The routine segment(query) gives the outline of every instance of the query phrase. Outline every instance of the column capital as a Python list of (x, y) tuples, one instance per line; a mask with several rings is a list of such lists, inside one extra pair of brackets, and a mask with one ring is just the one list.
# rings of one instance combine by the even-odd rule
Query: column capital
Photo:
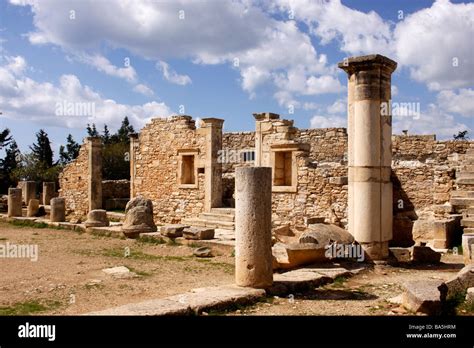
[(362, 56), (350, 57), (338, 63), (338, 67), (343, 70), (349, 75), (354, 73), (360, 71), (374, 70), (380, 67), (384, 67), (391, 74), (397, 68), (397, 63), (389, 58), (379, 54), (374, 54)]

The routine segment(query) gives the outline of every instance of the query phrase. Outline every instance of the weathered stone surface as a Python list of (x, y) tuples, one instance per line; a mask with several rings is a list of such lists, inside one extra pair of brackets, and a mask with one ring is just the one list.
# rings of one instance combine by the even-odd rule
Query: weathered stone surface
[(411, 250), (410, 248), (406, 248), (392, 247), (394, 248), (389, 248), (391, 254), (397, 262), (402, 263), (407, 263), (411, 261)]
[(466, 295), (466, 302), (470, 303), (474, 303), (474, 287), (469, 287), (471, 288), (468, 288)]
[(43, 205), (50, 205), (50, 201), (54, 196), (55, 198), (55, 183), (53, 182), (43, 182), (43, 190), (42, 195)]
[(201, 257), (204, 258), (208, 257), (212, 257), (212, 252), (210, 248), (206, 247), (202, 247), (198, 248), (193, 251), (193, 255), (197, 257)]
[(107, 274), (112, 276), (113, 278), (120, 279), (132, 278), (137, 276), (135, 273), (130, 271), (127, 267), (123, 266), (118, 266), (116, 267), (102, 269), (103, 272)]
[(50, 221), (53, 222), (64, 222), (65, 220), (65, 198), (56, 197), (51, 199), (50, 204)]
[(335, 225), (329, 224), (319, 223), (317, 224), (311, 224), (309, 231), (302, 234), (299, 239), (299, 243), (311, 243), (316, 244), (321, 247), (324, 247), (331, 244), (333, 242), (343, 243), (348, 244), (354, 242), (354, 237), (346, 230)]
[(272, 230), (272, 234), (286, 236), (291, 236), (295, 235), (291, 232), (289, 223), (284, 225), (273, 229)]
[(174, 224), (170, 225), (167, 225), (160, 227), (160, 231), (161, 235), (171, 238), (175, 238), (182, 237), (183, 235), (183, 231), (185, 228), (189, 228), (191, 226), (180, 224)]
[(24, 184), (23, 188), (24, 200), (26, 206), (28, 206), (30, 200), (32, 199), (36, 199), (36, 182), (34, 181), (25, 181)]
[(39, 200), (35, 199), (30, 199), (29, 203), (27, 207), (27, 217), (33, 217), (38, 216), (39, 206)]
[(462, 236), (462, 242), (463, 256), (464, 264), (468, 265), (474, 263), (474, 233), (464, 233)]
[(22, 216), (22, 189), (18, 188), (9, 188), (8, 191), (8, 211), (7, 216), (10, 217), (15, 217)]
[(289, 243), (291, 244), (276, 243), (272, 248), (272, 253), (275, 260), (274, 265), (274, 269), (290, 269), (299, 266), (316, 262), (322, 262), (327, 261), (325, 254), (325, 247), (312, 243)]
[(2, 212), (7, 211), (8, 207), (8, 195), (0, 195), (0, 212)]
[(106, 210), (100, 209), (94, 209), (96, 210), (91, 210), (88, 214), (87, 219), (84, 224), (87, 228), (92, 227), (102, 227), (109, 226), (109, 221), (107, 217), (107, 213)]
[(151, 200), (140, 197), (136, 197), (128, 202), (126, 208), (126, 217), (121, 229), (125, 236), (129, 238), (137, 238), (140, 233), (147, 232), (155, 232), (157, 229), (153, 219), (153, 205)]
[(183, 237), (187, 239), (204, 240), (214, 239), (215, 230), (211, 228), (189, 227), (183, 229)]
[(325, 221), (325, 217), (305, 217), (304, 220), (304, 222), (306, 226), (314, 224), (324, 223)]
[(440, 262), (441, 257), (441, 253), (435, 251), (429, 247), (427, 246), (416, 246), (412, 247), (412, 261), (416, 263), (433, 263), (435, 264)]
[(446, 282), (445, 283), (447, 287), (448, 291), (448, 297), (455, 296), (457, 294), (462, 293), (471, 287), (474, 287), (474, 265), (471, 264), (466, 266), (458, 272), (458, 274)]
[(403, 294), (402, 301), (404, 307), (414, 312), (420, 312), (432, 315), (440, 314), (442, 309), (442, 303), (446, 300), (447, 288), (442, 281), (436, 280), (418, 280), (406, 282), (404, 285), (405, 290)]

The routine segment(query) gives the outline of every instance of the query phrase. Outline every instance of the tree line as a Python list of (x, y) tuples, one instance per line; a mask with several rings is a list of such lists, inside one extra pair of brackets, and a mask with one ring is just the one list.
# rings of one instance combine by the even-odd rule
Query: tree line
[[(29, 147), (29, 151), (22, 154), (9, 129), (4, 129), (0, 134), (0, 150), (5, 148), (5, 157), (0, 160), (0, 193), (6, 193), (9, 187), (16, 187), (19, 180), (26, 180), (40, 182), (54, 182), (58, 185), (59, 174), (65, 166), (79, 156), (80, 144), (76, 142), (70, 133), (66, 139), (66, 145), (60, 145), (58, 161), (54, 161), (54, 155), (48, 135), (42, 128), (36, 134), (36, 141)], [(129, 151), (129, 135), (136, 132), (125, 115), (120, 127), (115, 134), (111, 134), (106, 124), (101, 132), (97, 131), (95, 124), (87, 124), (86, 131), (88, 136), (100, 137), (103, 143), (102, 166), (103, 178), (111, 180), (124, 179), (130, 179), (130, 173), (128, 157)]]

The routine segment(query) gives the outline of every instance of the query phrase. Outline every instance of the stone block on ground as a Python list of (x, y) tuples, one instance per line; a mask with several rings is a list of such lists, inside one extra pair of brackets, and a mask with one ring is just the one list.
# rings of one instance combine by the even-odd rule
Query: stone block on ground
[(409, 263), (411, 260), (411, 253), (410, 248), (406, 248), (394, 247), (393, 248), (389, 248), (390, 253), (397, 262), (402, 263)]
[(445, 282), (448, 290), (448, 297), (453, 297), (457, 295), (465, 292), (469, 288), (474, 287), (474, 265), (467, 265), (457, 273), (457, 275)]
[(183, 231), (183, 237), (187, 239), (200, 240), (207, 240), (212, 239), (214, 238), (215, 230), (211, 228), (189, 227), (190, 228), (185, 228)]
[(210, 248), (206, 247), (199, 247), (193, 251), (193, 255), (197, 257), (204, 258), (212, 257), (212, 252)]
[(272, 230), (272, 234), (276, 235), (289, 236), (294, 236), (294, 233), (291, 231), (290, 226), (289, 224), (286, 224), (273, 229)]
[(180, 224), (174, 224), (170, 225), (167, 225), (160, 227), (160, 234), (167, 237), (171, 238), (175, 238), (182, 237), (183, 235), (183, 231), (185, 228), (189, 228), (191, 226)]
[(116, 267), (102, 269), (103, 272), (107, 274), (112, 276), (114, 278), (119, 279), (123, 279), (136, 277), (135, 273), (130, 271), (127, 267), (123, 266), (118, 266)]
[(329, 245), (333, 242), (341, 243), (346, 244), (352, 243), (354, 240), (353, 236), (346, 230), (338, 226), (331, 224), (317, 223), (319, 224), (311, 224), (308, 231), (302, 234), (299, 239), (299, 243), (310, 243), (315, 244), (322, 247)]
[(464, 233), (462, 236), (462, 242), (463, 256), (464, 264), (467, 265), (474, 263), (474, 233)]
[(441, 314), (443, 305), (446, 299), (447, 293), (447, 287), (439, 280), (417, 280), (404, 283), (404, 292), (402, 296), (402, 303), (405, 308), (414, 312), (421, 312), (430, 315), (437, 315)]
[(140, 233), (151, 232), (155, 232), (157, 229), (153, 219), (153, 205), (151, 200), (140, 197), (136, 197), (128, 202), (125, 211), (126, 215), (122, 227), (122, 231), (125, 236), (129, 238), (137, 238)]
[(427, 246), (416, 246), (412, 247), (412, 261), (415, 263), (429, 263), (436, 264), (440, 262), (441, 257), (441, 253), (435, 251), (429, 247)]
[(272, 248), (272, 252), (274, 259), (274, 269), (290, 269), (299, 266), (316, 262), (326, 262), (325, 250), (324, 246), (320, 246), (313, 243), (289, 243), (291, 244), (276, 243)]

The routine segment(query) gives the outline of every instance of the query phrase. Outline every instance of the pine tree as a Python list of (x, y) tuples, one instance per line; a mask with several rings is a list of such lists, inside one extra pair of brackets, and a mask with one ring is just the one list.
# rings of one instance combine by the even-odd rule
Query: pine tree
[(121, 127), (117, 130), (117, 132), (111, 138), (112, 142), (117, 143), (129, 143), (129, 135), (135, 132), (135, 131), (132, 125), (130, 125), (129, 121), (127, 116), (126, 115), (122, 121)]
[(104, 123), (104, 128), (102, 136), (102, 140), (103, 144), (109, 144), (111, 139), (109, 130), (107, 125), (105, 124)]
[(5, 151), (5, 158), (0, 161), (0, 192), (6, 193), (9, 187), (16, 186), (16, 183), (12, 176), (12, 172), (17, 168), (19, 163), (21, 154), (16, 142), (13, 140), (11, 140), (10, 145)]
[(99, 133), (96, 128), (96, 125), (93, 123), (91, 127), (88, 123), (86, 128), (88, 135), (88, 136), (93, 137), (99, 136)]
[(37, 162), (41, 163), (47, 169), (53, 167), (53, 152), (51, 148), (50, 141), (46, 132), (42, 128), (36, 135), (37, 139), (37, 143), (30, 146), (33, 156)]
[(79, 154), (80, 146), (77, 142), (75, 142), (71, 134), (69, 134), (67, 138), (67, 143), (65, 148), (63, 145), (60, 146), (59, 153), (60, 156), (59, 161), (61, 164), (66, 164), (77, 158), (78, 154)]
[(4, 148), (3, 147), (8, 145), (12, 139), (10, 134), (10, 130), (7, 128), (0, 132), (0, 149)]

